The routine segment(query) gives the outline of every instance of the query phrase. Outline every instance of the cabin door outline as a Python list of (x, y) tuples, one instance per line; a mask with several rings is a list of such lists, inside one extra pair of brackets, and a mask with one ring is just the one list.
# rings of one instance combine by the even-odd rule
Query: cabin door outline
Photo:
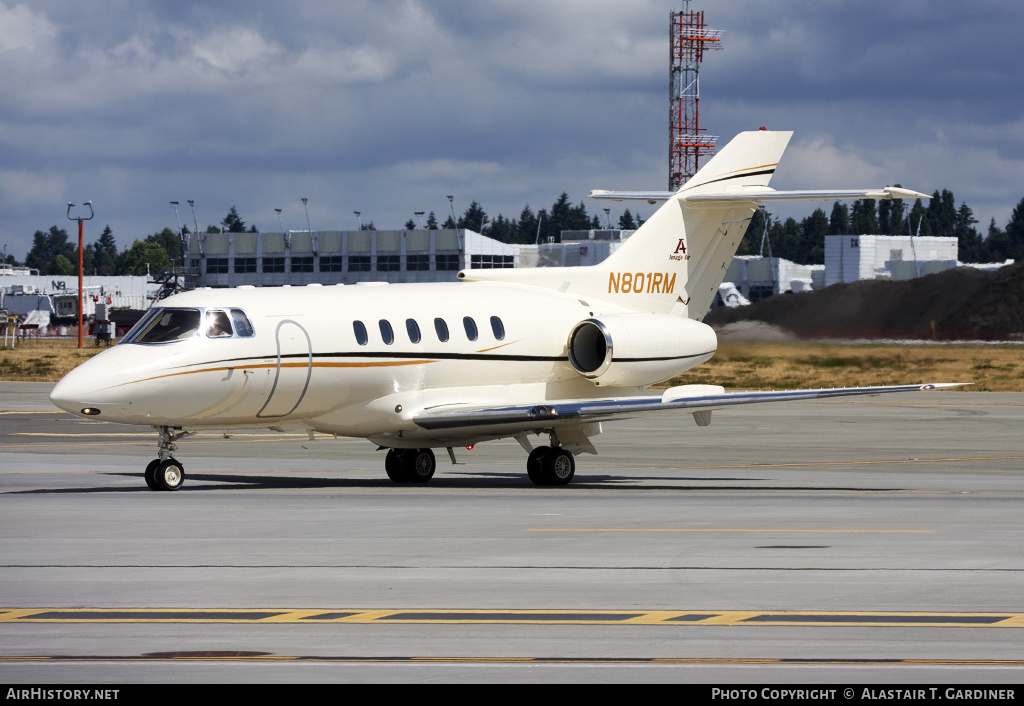
[(286, 417), (296, 410), (304, 398), (310, 384), (313, 357), (311, 340), (307, 330), (294, 320), (286, 319), (278, 323), (275, 334), (277, 347), (277, 362), (273, 385), (267, 400), (256, 416), (260, 419)]

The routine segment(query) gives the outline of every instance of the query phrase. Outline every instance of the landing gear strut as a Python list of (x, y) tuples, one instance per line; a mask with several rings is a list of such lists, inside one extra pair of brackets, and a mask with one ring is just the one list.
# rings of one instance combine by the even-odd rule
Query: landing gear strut
[(165, 427), (158, 427), (161, 436), (158, 445), (158, 457), (148, 464), (145, 471), (145, 480), (148, 487), (156, 491), (174, 491), (181, 487), (185, 476), (182, 464), (172, 457), (171, 453), (177, 449), (175, 441), (189, 435), (189, 432), (184, 432), (179, 428)]
[(568, 485), (574, 476), (575, 468), (574, 457), (572, 453), (558, 446), (541, 446), (532, 450), (528, 458), (527, 465), (527, 472), (530, 479), (536, 486), (561, 486)]
[(431, 479), (436, 469), (436, 459), (431, 449), (392, 449), (388, 451), (385, 461), (385, 469), (389, 478), (396, 483), (404, 483), (408, 482), (425, 483)]

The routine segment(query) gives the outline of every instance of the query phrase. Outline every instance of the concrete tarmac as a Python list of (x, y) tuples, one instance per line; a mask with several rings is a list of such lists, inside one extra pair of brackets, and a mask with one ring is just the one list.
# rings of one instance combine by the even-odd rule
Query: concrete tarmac
[(715, 413), (711, 427), (698, 428), (686, 413), (606, 424), (595, 456), (578, 456), (576, 479), (566, 488), (535, 488), (525, 476), (525, 452), (513, 441), (456, 450), (456, 467), (440, 451), (436, 477), (426, 486), (394, 485), (383, 474), (383, 454), (367, 441), (250, 430), (205, 434), (178, 442), (187, 478), (180, 492), (149, 492), (140, 474), (157, 449), (153, 430), (78, 420), (48, 405), (49, 385), (0, 383), (0, 683), (271, 682), (354, 681), (379, 682), (630, 682), (1021, 683), (1024, 679), (1024, 394), (939, 392), (742, 407)]

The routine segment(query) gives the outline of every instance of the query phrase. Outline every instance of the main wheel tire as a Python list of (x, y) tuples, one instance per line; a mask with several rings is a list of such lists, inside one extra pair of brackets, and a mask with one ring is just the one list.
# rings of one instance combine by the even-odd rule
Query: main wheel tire
[(543, 468), (543, 459), (552, 449), (547, 446), (542, 446), (533, 449), (530, 453), (526, 465), (528, 477), (536, 485), (541, 486), (548, 485), (547, 478)]
[(563, 486), (568, 485), (574, 476), (575, 468), (573, 453), (560, 448), (554, 448), (543, 458), (543, 469), (548, 485)]
[(436, 469), (436, 459), (431, 449), (427, 448), (408, 451), (405, 456), (409, 478), (412, 482), (421, 483), (427, 483), (432, 477)]
[(388, 476), (394, 483), (405, 483), (412, 480), (410, 466), (406, 461), (406, 457), (407, 451), (399, 449), (389, 449), (386, 456), (385, 463), (385, 469)]
[(183, 467), (177, 460), (170, 458), (160, 462), (154, 474), (155, 479), (161, 490), (172, 491), (178, 490), (183, 483), (185, 475)]
[(156, 479), (156, 472), (161, 462), (160, 459), (155, 459), (147, 465), (145, 472), (145, 482), (150, 489), (154, 491), (158, 491), (162, 489)]

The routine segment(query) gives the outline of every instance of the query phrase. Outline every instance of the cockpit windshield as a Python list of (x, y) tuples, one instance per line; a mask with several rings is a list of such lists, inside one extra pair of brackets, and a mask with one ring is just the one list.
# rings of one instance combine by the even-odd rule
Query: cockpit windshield
[(199, 309), (183, 309), (160, 308), (150, 310), (122, 340), (122, 343), (133, 343), (146, 344), (165, 343), (183, 340), (194, 337), (199, 329), (201, 318)]
[(186, 340), (196, 337), (200, 333), (208, 338), (220, 339), (249, 338), (255, 336), (252, 324), (244, 312), (239, 309), (215, 309), (153, 308), (123, 337), (121, 343), (150, 344), (160, 344)]

